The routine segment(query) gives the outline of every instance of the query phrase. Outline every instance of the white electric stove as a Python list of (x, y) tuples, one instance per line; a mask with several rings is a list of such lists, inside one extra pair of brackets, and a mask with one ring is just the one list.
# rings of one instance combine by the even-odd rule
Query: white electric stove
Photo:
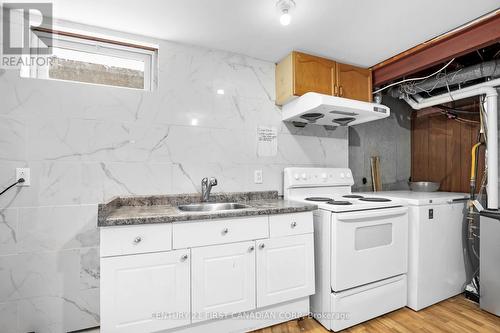
[(406, 280), (408, 241), (408, 209), (403, 202), (392, 199), (351, 194), (353, 179), (351, 171), (345, 168), (285, 168), (284, 173), (284, 199), (307, 202), (313, 202), (318, 205), (318, 209), (314, 214), (316, 293), (311, 299), (311, 310), (316, 319), (329, 330), (338, 331), (405, 306), (407, 302), (407, 284)]

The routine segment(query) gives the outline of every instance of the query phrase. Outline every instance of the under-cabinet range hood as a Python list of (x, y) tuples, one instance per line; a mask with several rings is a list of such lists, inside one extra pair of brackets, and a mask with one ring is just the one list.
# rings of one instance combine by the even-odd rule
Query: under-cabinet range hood
[(308, 124), (312, 124), (332, 126), (349, 126), (385, 118), (390, 115), (390, 109), (386, 106), (380, 104), (365, 102), (344, 98), (309, 92), (289, 102), (282, 107), (282, 121), (291, 122), (298, 127), (303, 127)]

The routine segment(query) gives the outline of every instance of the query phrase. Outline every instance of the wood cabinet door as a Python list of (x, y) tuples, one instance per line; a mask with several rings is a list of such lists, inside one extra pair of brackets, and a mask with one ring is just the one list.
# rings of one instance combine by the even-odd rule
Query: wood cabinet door
[(314, 269), (314, 250), (313, 233), (300, 235), (292, 236), (257, 241), (257, 307), (262, 307), (314, 294), (315, 290)]
[(190, 261), (189, 250), (174, 251), (135, 255), (101, 258), (101, 331), (105, 333), (114, 332), (126, 333), (145, 332), (152, 332), (169, 329), (190, 324)]
[(371, 72), (369, 69), (365, 69), (345, 64), (337, 63), (337, 83), (339, 87), (339, 91), (338, 96), (346, 98), (369, 102), (372, 102), (372, 83)]
[(294, 96), (300, 96), (308, 92), (315, 92), (330, 95), (334, 95), (336, 80), (336, 64), (334, 61), (298, 52), (294, 52), (293, 55), (294, 91)]
[(192, 299), (193, 323), (210, 319), (211, 314), (231, 314), (255, 309), (255, 241), (201, 247), (192, 249)]

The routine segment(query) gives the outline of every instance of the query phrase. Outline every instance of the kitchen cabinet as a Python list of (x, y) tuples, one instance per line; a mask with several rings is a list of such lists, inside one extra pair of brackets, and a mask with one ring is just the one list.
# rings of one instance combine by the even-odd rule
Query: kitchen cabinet
[(351, 99), (372, 102), (372, 86), (371, 69), (365, 69), (345, 64), (337, 63), (337, 68), (338, 96)]
[(276, 105), (283, 105), (295, 97), (300, 96), (308, 92), (313, 92), (370, 102), (372, 98), (371, 70), (344, 64), (338, 63), (332, 60), (294, 51), (276, 65)]
[[(190, 259), (189, 250), (174, 251), (101, 258), (101, 279), (100, 283), (101, 299), (101, 332), (107, 332), (133, 333), (138, 332), (153, 332), (190, 324)], [(166, 320), (169, 314), (184, 317)]]
[(255, 309), (256, 305), (255, 298), (255, 241), (237, 243), (203, 247), (192, 249), (192, 311), (197, 316), (193, 318), (193, 322), (208, 320), (206, 316), (212, 313), (236, 313)]
[[(309, 314), (309, 296), (314, 293), (313, 219), (312, 211), (287, 214), (193, 221), (181, 221), (168, 224), (142, 225), (101, 228), (101, 332), (156, 332), (166, 330), (174, 333), (177, 329), (185, 333), (208, 331), (250, 331), (285, 321), (279, 314), (291, 312), (297, 314), (286, 320)], [(263, 317), (259, 320), (251, 317), (253, 316), (276, 316), (273, 320)], [(232, 317), (244, 313), (251, 319)]]
[(262, 307), (294, 299), (303, 295), (307, 295), (314, 294), (315, 290), (314, 275), (314, 247), (313, 234), (300, 235), (264, 240), (257, 242), (257, 306)]

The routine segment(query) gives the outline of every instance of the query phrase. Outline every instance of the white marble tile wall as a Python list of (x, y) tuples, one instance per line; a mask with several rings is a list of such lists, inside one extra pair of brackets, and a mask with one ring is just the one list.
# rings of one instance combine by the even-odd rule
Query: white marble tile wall
[[(320, 166), (347, 167), (347, 129), (326, 131), (322, 128), (296, 129), (281, 123), (280, 111), (274, 104), (274, 64), (230, 53), (160, 41), (159, 89), (149, 92), (64, 82), (23, 79), (14, 71), (0, 72), (0, 189), (14, 182), (15, 167), (31, 167), (31, 187), (17, 188), (0, 198), (0, 319), (2, 332), (60, 332), (97, 326), (99, 322), (99, 299), (98, 234), (96, 226), (97, 204), (116, 195), (177, 193), (199, 191), (200, 178), (214, 175), (219, 181), (216, 191), (282, 190), (282, 169), (287, 166)], [(279, 131), (277, 157), (257, 157), (256, 132), (258, 125), (276, 126)], [(254, 169), (263, 169), (264, 184), (253, 184)], [(225, 95), (216, 94), (217, 89), (224, 89)]]

